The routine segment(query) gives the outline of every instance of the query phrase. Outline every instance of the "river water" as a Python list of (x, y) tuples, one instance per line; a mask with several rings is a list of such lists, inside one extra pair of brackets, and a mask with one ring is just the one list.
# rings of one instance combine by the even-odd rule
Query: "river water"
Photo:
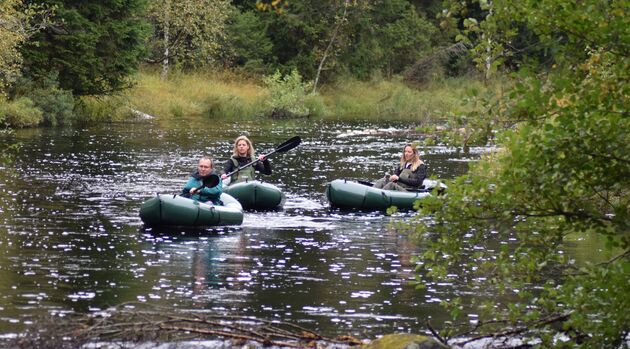
[[(411, 131), (407, 124), (326, 122), (305, 120), (280, 122), (224, 124), (216, 121), (181, 119), (165, 124), (153, 120), (71, 129), (47, 128), (20, 130), (15, 136), (21, 147), (12, 164), (3, 164), (0, 174), (0, 333), (8, 337), (36, 324), (40, 316), (95, 312), (126, 302), (141, 302), (179, 309), (198, 309), (292, 322), (329, 336), (348, 335), (369, 339), (390, 332), (424, 332), (427, 319), (436, 325), (447, 319), (438, 302), (459, 295), (466, 285), (432, 284), (418, 291), (408, 282), (415, 278), (413, 257), (421, 249), (391, 225), (410, 218), (410, 212), (387, 216), (380, 213), (335, 211), (329, 208), (324, 193), (326, 182), (339, 178), (374, 180), (394, 166), (405, 142), (421, 141), (424, 136)], [(137, 212), (143, 202), (158, 193), (178, 193), (201, 153), (209, 153), (221, 163), (229, 157), (233, 139), (242, 134), (250, 135), (259, 153), (265, 153), (292, 136), (299, 135), (303, 141), (297, 149), (272, 156), (273, 174), (264, 179), (284, 190), (288, 198), (282, 211), (246, 213), (242, 226), (186, 231), (171, 229), (156, 231), (144, 228)], [(465, 172), (469, 162), (486, 149), (471, 149), (471, 153), (460, 153), (456, 149), (438, 146), (421, 149), (431, 175), (447, 180)]]

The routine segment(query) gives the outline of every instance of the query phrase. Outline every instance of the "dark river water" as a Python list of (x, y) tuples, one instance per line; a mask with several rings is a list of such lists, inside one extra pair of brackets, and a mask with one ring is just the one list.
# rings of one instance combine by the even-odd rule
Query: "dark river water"
[[(392, 224), (408, 219), (410, 212), (387, 216), (379, 213), (334, 211), (329, 208), (324, 193), (326, 182), (339, 178), (374, 180), (394, 166), (405, 142), (421, 141), (424, 136), (409, 131), (409, 125), (301, 121), (227, 124), (212, 121), (183, 119), (167, 124), (149, 121), (73, 129), (44, 128), (18, 131), (14, 138), (22, 144), (13, 164), (2, 165), (0, 176), (0, 333), (7, 338), (37, 323), (38, 316), (96, 312), (126, 302), (142, 302), (180, 309), (206, 309), (223, 313), (289, 321), (330, 336), (347, 334), (367, 339), (390, 332), (424, 332), (428, 318), (435, 324), (447, 319), (438, 302), (458, 295), (465, 285), (432, 283), (420, 291), (408, 282), (415, 277), (413, 257), (420, 249)], [(175, 229), (156, 231), (144, 228), (137, 212), (143, 202), (158, 193), (179, 193), (201, 153), (209, 153), (221, 164), (230, 155), (233, 139), (242, 133), (250, 136), (259, 152), (265, 153), (296, 134), (304, 140), (296, 150), (272, 156), (273, 174), (264, 179), (282, 188), (288, 197), (283, 211), (246, 213), (242, 226), (186, 231)], [(431, 175), (447, 180), (465, 172), (471, 159), (477, 158), (484, 149), (474, 149), (465, 154), (449, 147), (424, 147), (422, 153)]]

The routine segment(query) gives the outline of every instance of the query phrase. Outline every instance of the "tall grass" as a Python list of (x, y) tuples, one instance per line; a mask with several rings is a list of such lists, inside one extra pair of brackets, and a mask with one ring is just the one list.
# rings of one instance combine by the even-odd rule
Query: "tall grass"
[(137, 75), (137, 85), (129, 92), (130, 108), (158, 117), (167, 118), (178, 118), (186, 116), (204, 116), (212, 118), (246, 119), (262, 115), (262, 102), (265, 97), (265, 91), (251, 80), (246, 80), (234, 75), (223, 73), (201, 73), (187, 74), (179, 73), (163, 81), (157, 73), (143, 72)]
[(344, 120), (354, 119), (414, 121), (419, 124), (437, 122), (455, 113), (465, 113), (473, 106), (467, 102), (467, 97), (485, 88), (482, 82), (467, 78), (452, 78), (433, 83), (419, 88), (413, 88), (397, 80), (381, 80), (364, 82), (353, 80), (347, 80), (324, 88), (322, 92), (328, 111), (327, 118), (334, 118)]
[[(309, 96), (307, 102), (315, 112), (311, 117), (340, 120), (368, 120), (377, 121), (387, 120), (410, 121), (417, 125), (433, 124), (454, 115), (467, 113), (474, 105), (467, 102), (467, 98), (488, 89), (481, 81), (473, 77), (443, 79), (421, 87), (412, 87), (399, 80), (376, 79), (372, 81), (360, 81), (352, 79), (342, 79), (337, 83), (323, 86), (318, 94)], [(226, 72), (210, 72), (178, 73), (162, 81), (158, 72), (143, 71), (137, 75), (137, 84), (127, 95), (129, 108), (137, 110), (161, 118), (175, 118), (198, 116), (220, 119), (239, 120), (250, 120), (269, 116), (265, 101), (269, 96), (269, 92), (262, 82), (250, 77), (245, 77)]]

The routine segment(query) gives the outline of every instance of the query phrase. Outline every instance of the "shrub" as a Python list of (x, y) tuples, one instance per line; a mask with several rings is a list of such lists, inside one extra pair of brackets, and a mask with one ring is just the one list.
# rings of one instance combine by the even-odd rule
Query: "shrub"
[(18, 128), (37, 126), (43, 121), (43, 112), (35, 106), (34, 102), (28, 98), (24, 97), (19, 97), (21, 98), (6, 102), (0, 102), (0, 122), (6, 126)]
[(311, 112), (306, 104), (307, 91), (311, 88), (311, 83), (304, 83), (301, 76), (297, 70), (293, 69), (290, 74), (284, 75), (277, 71), (272, 75), (264, 77), (263, 80), (269, 91), (269, 97), (265, 103), (270, 109), (270, 115), (294, 116), (301, 117), (310, 116)]
[(51, 126), (71, 124), (75, 118), (74, 108), (75, 104), (74, 98), (71, 91), (65, 90), (59, 88), (58, 77), (58, 73), (52, 73), (40, 80), (22, 79), (13, 91), (14, 97), (26, 97), (32, 101), (36, 107), (40, 109), (43, 113), (42, 123)]
[(52, 88), (47, 88), (35, 89), (27, 96), (32, 100), (35, 105), (43, 111), (43, 123), (52, 126), (72, 124), (75, 118), (74, 107), (74, 98), (71, 92), (54, 87)]

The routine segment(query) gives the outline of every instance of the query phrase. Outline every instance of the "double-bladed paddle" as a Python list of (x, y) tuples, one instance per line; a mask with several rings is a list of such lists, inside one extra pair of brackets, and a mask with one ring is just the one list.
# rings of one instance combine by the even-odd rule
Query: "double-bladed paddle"
[[(301, 142), (301, 138), (298, 136), (294, 136), (276, 147), (274, 150), (267, 154), (264, 154), (264, 157), (267, 158), (271, 155), (277, 152), (282, 153), (286, 152), (298, 146)], [(261, 160), (257, 159), (244, 165), (237, 168), (237, 169), (226, 174), (227, 178), (233, 175), (246, 167), (251, 166), (259, 162)]]

